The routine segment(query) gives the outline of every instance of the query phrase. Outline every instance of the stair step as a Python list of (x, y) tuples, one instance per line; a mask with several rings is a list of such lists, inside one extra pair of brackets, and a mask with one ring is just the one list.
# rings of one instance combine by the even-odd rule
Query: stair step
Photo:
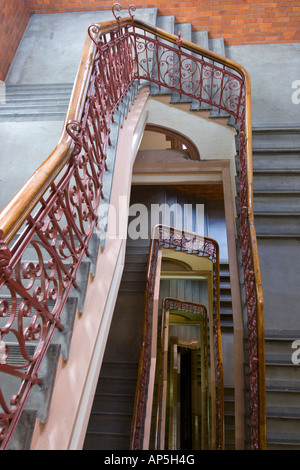
[(0, 122), (12, 122), (35, 121), (63, 121), (65, 117), (66, 112), (59, 112), (53, 111), (55, 112), (28, 113), (24, 113), (20, 114), (14, 113), (8, 114), (6, 115), (0, 114)]
[(127, 274), (126, 275), (130, 273), (136, 273), (140, 275), (142, 275), (139, 273), (146, 273), (147, 266), (147, 262), (141, 261), (140, 263), (136, 263), (130, 262), (130, 263), (126, 261), (125, 267), (123, 272)]
[(300, 391), (300, 385), (298, 381), (294, 382), (289, 381), (288, 383), (284, 380), (279, 379), (275, 380), (266, 380), (266, 387), (267, 391), (271, 391), (282, 392), (282, 391), (292, 393), (299, 393)]
[(71, 92), (73, 87), (73, 83), (48, 83), (46, 84), (10, 84), (6, 85), (6, 94), (10, 95), (11, 94), (15, 95), (17, 93), (32, 93), (36, 94), (38, 93), (43, 94), (47, 93), (66, 92)]
[(109, 433), (93, 432), (88, 432), (85, 441), (84, 446), (84, 450), (129, 450), (129, 436), (126, 434)]
[(192, 31), (192, 42), (202, 48), (209, 50), (209, 44), (208, 35), (208, 31), (206, 30), (202, 30), (200, 31)]
[(269, 149), (293, 149), (297, 148), (300, 149), (300, 127), (277, 127), (271, 128), (263, 127), (257, 128), (253, 127), (252, 132), (253, 149), (254, 151), (262, 149), (264, 150)]
[(93, 410), (91, 414), (88, 426), (88, 432), (100, 432), (121, 434), (130, 435), (131, 426), (132, 414), (119, 413), (109, 412), (96, 412)]
[(279, 191), (277, 192), (269, 190), (271, 191), (256, 191), (254, 195), (254, 214), (257, 214), (267, 212), (275, 214), (278, 213), (295, 214), (299, 214), (300, 210), (300, 192), (295, 192), (289, 191), (281, 192)]
[(137, 363), (124, 362), (118, 361), (119, 362), (114, 362), (104, 361), (101, 368), (101, 374), (105, 375), (107, 377), (116, 377), (135, 378), (137, 373), (138, 365)]
[(136, 378), (130, 378), (122, 377), (122, 379), (119, 377), (104, 376), (100, 376), (96, 392), (102, 393), (125, 394), (134, 394), (135, 390)]
[(37, 414), (36, 410), (24, 410), (21, 416), (15, 431), (10, 442), (8, 446), (8, 450), (30, 450), (31, 443), (35, 425), (36, 423), (36, 418)]
[(291, 433), (289, 434), (277, 432), (267, 432), (267, 450), (276, 449), (296, 450), (300, 450), (300, 444), (299, 433)]
[(285, 418), (299, 420), (300, 418), (300, 412), (299, 408), (294, 407), (290, 406), (285, 406), (284, 408), (281, 406), (267, 406), (266, 411), (266, 413), (267, 417), (272, 418)]
[(258, 235), (266, 235), (270, 234), (277, 235), (283, 235), (287, 234), (295, 236), (300, 236), (300, 214), (295, 213), (293, 214), (289, 213), (281, 214), (255, 213), (255, 223), (256, 231)]
[[(144, 285), (145, 281), (146, 273), (146, 269), (144, 268), (139, 271), (133, 270), (124, 270), (123, 272), (122, 281), (120, 282), (125, 283), (136, 283), (140, 285)], [(144, 273), (144, 277), (142, 274), (140, 273)]]
[(140, 292), (138, 293), (144, 292), (145, 288), (145, 281), (121, 281), (120, 287), (119, 291), (122, 292)]
[(288, 362), (284, 361), (285, 362), (272, 362), (268, 361), (266, 364), (266, 381), (274, 380), (278, 380), (283, 381), (287, 385), (289, 384), (297, 386), (297, 384), (300, 379), (300, 370), (299, 365), (292, 364), (292, 361)]
[(98, 412), (105, 412), (103, 411), (109, 412), (122, 413), (120, 412), (128, 413), (132, 413), (133, 409), (134, 399), (134, 394), (115, 394), (111, 393), (96, 393), (93, 404), (93, 411)]
[[(289, 170), (282, 172), (279, 170), (265, 172), (267, 171), (263, 170), (259, 172), (254, 172), (253, 183), (253, 188), (254, 194), (258, 193), (273, 192), (276, 187), (277, 193), (283, 193), (289, 194), (292, 188), (293, 193), (297, 192), (298, 194), (300, 191), (300, 170)], [(237, 180), (237, 189), (239, 194), (239, 183)]]
[[(43, 422), (47, 421), (56, 375), (57, 366), (60, 354), (60, 345), (51, 344), (48, 349), (43, 362), (40, 368), (38, 375), (41, 380), (43, 385), (34, 385), (28, 397), (21, 419), (18, 423), (10, 445), (10, 449), (17, 449), (26, 447), (28, 451), (36, 419), (37, 418)], [(18, 390), (20, 385), (19, 381), (16, 377), (1, 373), (0, 374), (1, 387), (4, 398), (9, 402), (10, 397)]]
[(300, 149), (298, 148), (294, 149), (293, 148), (289, 149), (253, 149), (253, 171), (268, 169), (273, 168), (279, 170), (285, 170), (290, 168), (299, 169), (300, 167), (299, 155)]

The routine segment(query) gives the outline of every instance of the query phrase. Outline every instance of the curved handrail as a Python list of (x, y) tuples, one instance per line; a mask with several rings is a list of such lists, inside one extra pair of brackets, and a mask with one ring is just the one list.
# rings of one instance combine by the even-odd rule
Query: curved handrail
[[(138, 41), (147, 37), (152, 44), (159, 39), (172, 44), (173, 51), (178, 50), (180, 57), (185, 57), (188, 52), (197, 56), (199, 63), (205, 59), (219, 65), (213, 68), (220, 74), (231, 70), (236, 73), (243, 88), (243, 101), (239, 100), (237, 112), (233, 112), (230, 107), (220, 106), (219, 109), (225, 109), (235, 117), (239, 126), (241, 174), (241, 241), (242, 261), (244, 266), (249, 335), (250, 390), (251, 448), (265, 448), (265, 403), (264, 348), (264, 306), (253, 210), (252, 133), (251, 114), (251, 90), (249, 74), (239, 64), (186, 41), (179, 36), (175, 36), (135, 18), (130, 13), (130, 17), (93, 25), (89, 28), (71, 97), (62, 132), (57, 145), (50, 155), (0, 213), (0, 279), (8, 279), (11, 274), (11, 252), (8, 247), (17, 232), (28, 220), (32, 221), (33, 212), (51, 186), (55, 185), (55, 180), (63, 172), (82, 146), (82, 135), (78, 126), (82, 119), (93, 67), (97, 59), (97, 53), (112, 41), (125, 35), (135, 54), (130, 64), (135, 79), (144, 80), (146, 74), (140, 73), (138, 59)], [(210, 96), (206, 101), (216, 105)], [(31, 232), (31, 237), (38, 226), (34, 225)], [(146, 80), (157, 82), (147, 75)], [(159, 85), (168, 86), (163, 80)], [(140, 35), (137, 30), (141, 30), (144, 34)], [(109, 34), (111, 39), (105, 39)], [(187, 92), (181, 88), (181, 93)]]

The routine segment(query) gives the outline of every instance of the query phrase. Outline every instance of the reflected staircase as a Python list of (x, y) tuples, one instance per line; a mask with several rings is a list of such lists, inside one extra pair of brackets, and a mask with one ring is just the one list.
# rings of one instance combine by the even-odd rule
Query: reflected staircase
[[(84, 450), (99, 449), (115, 449), (124, 450), (129, 449), (130, 435), (130, 429), (134, 400), (135, 387), (140, 349), (141, 326), (139, 322), (142, 318), (146, 272), (149, 249), (149, 240), (132, 240), (128, 238), (124, 270), (114, 314), (105, 352), (103, 365), (100, 374), (84, 445)], [(149, 209), (151, 204), (164, 204), (171, 205), (177, 203), (182, 209), (182, 216), (185, 204), (204, 203), (203, 199), (198, 201), (183, 191), (179, 191), (169, 187), (153, 186), (149, 187), (133, 186), (131, 196), (131, 205), (136, 203), (143, 204)], [(165, 280), (162, 284), (162, 297), (180, 298), (194, 302), (203, 302), (207, 297), (206, 281), (200, 282), (179, 280), (169, 281)], [(221, 331), (233, 333), (233, 325), (231, 305), (231, 295), (228, 263), (224, 260), (221, 265), (220, 276), (221, 312)], [(225, 448), (230, 449), (234, 447), (234, 411), (233, 388), (228, 386), (225, 391), (225, 419), (227, 439)], [(110, 382), (110, 395), (106, 394)], [(131, 405), (131, 414), (128, 412)], [(113, 432), (111, 426), (114, 422)], [(129, 386), (131, 391), (129, 395)]]

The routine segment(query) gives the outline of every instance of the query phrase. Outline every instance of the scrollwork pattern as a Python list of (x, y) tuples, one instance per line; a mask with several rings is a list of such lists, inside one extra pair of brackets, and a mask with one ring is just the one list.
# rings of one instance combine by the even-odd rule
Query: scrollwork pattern
[(199, 100), (199, 103), (206, 103), (212, 105), (220, 110), (228, 112), (238, 121), (243, 110), (242, 108), (244, 89), (243, 82), (240, 76), (229, 70), (219, 63), (200, 56), (192, 55), (182, 47), (176, 47), (169, 44), (164, 44), (159, 39), (136, 33), (135, 32), (137, 61), (139, 65), (138, 71), (140, 79), (148, 80), (183, 95)]

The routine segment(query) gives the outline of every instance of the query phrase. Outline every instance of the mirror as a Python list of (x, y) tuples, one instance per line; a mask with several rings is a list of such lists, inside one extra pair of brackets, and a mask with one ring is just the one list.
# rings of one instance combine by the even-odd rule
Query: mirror
[(150, 448), (174, 450), (204, 450), (216, 448), (216, 385), (215, 352), (213, 328), (213, 263), (208, 259), (174, 249), (162, 248), (157, 318), (157, 353), (150, 442)]

